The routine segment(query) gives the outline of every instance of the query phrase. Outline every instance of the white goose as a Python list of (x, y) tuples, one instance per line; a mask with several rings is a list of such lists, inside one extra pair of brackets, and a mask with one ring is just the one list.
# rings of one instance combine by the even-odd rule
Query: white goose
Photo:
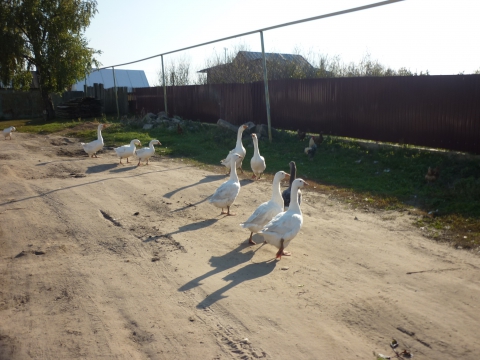
[(251, 167), (253, 172), (252, 179), (254, 179), (259, 180), (262, 174), (265, 170), (266, 169), (266, 165), (264, 157), (260, 155), (258, 143), (258, 139), (256, 135), (257, 134), (252, 134), (252, 138), (254, 146), (254, 154), (252, 158), (251, 159)]
[(276, 259), (281, 259), (282, 255), (288, 256), (292, 254), (285, 252), (284, 248), (288, 246), (290, 242), (299, 232), (303, 223), (303, 216), (298, 201), (298, 192), (299, 188), (308, 185), (303, 179), (297, 178), (292, 185), (291, 199), (289, 208), (286, 212), (282, 212), (277, 215), (268, 223), (258, 233), (263, 235), (265, 242), (271, 244), (279, 249), (276, 255)]
[(275, 216), (283, 211), (283, 199), (280, 191), (280, 183), (288, 174), (283, 171), (278, 171), (275, 175), (273, 180), (271, 201), (262, 203), (244, 223), (239, 225), (243, 228), (251, 231), (249, 242), (250, 244), (254, 245), (256, 244), (252, 239), (253, 233), (257, 233)]
[(85, 152), (90, 156), (88, 157), (99, 157), (95, 154), (102, 149), (103, 149), (104, 143), (101, 132), (104, 126), (104, 124), (99, 124), (97, 130), (97, 140), (87, 143), (81, 143)]
[(243, 175), (242, 163), (243, 159), (246, 155), (246, 150), (243, 146), (242, 141), (242, 137), (243, 131), (248, 128), (247, 127), (246, 125), (243, 125), (238, 128), (236, 146), (233, 150), (231, 150), (226, 158), (219, 162), (227, 168), (227, 175), (230, 170), (231, 158), (236, 154), (240, 155), (242, 157), (239, 159), (237, 159), (236, 165), (237, 169), (238, 167)]
[[(232, 216), (236, 214), (230, 213), (230, 207), (233, 203), (238, 195), (240, 190), (240, 184), (239, 179), (237, 175), (235, 163), (243, 158), (239, 154), (234, 154), (230, 158), (231, 163), (230, 168), (230, 176), (229, 180), (220, 185), (212, 196), (210, 197), (209, 202), (213, 204), (213, 205), (222, 209), (221, 213), (221, 214), (225, 214), (225, 212), (228, 216)], [(223, 209), (227, 207), (227, 213)]]
[(135, 139), (131, 141), (129, 145), (125, 145), (115, 148), (114, 149), (118, 158), (120, 158), (120, 164), (122, 164), (122, 158), (126, 158), (127, 159), (127, 163), (129, 163), (129, 157), (134, 155), (136, 150), (136, 145), (140, 145), (141, 147), (141, 142), (137, 139)]
[(3, 136), (5, 137), (5, 141), (6, 140), (8, 136), (10, 140), (12, 139), (11, 134), (11, 132), (16, 131), (16, 128), (13, 126), (10, 127), (6, 128), (3, 131)]
[(139, 161), (137, 165), (138, 167), (143, 159), (144, 162), (146, 159), (146, 165), (148, 165), (149, 158), (155, 153), (154, 144), (162, 145), (159, 140), (154, 139), (149, 142), (149, 147), (145, 147), (136, 151), (136, 156), (138, 157)]

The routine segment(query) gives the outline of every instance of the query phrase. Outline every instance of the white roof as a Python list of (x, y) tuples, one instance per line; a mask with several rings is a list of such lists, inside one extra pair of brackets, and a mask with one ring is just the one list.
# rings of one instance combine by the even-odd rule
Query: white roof
[[(123, 70), (115, 69), (115, 78), (117, 87), (127, 87), (130, 92), (132, 88), (149, 87), (149, 83), (143, 70)], [(86, 82), (87, 86), (93, 86), (94, 83), (99, 83), (103, 84), (105, 89), (114, 87), (113, 73), (113, 69), (102, 69), (100, 70), (95, 70), (87, 76)], [(83, 91), (83, 87), (85, 83), (85, 79), (82, 79), (73, 85), (71, 91)]]

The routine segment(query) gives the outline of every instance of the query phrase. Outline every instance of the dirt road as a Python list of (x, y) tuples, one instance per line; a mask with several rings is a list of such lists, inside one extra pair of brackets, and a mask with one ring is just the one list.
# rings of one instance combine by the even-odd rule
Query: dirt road
[(398, 350), (409, 349), (416, 359), (478, 359), (480, 322), (480, 255), (457, 250), (424, 238), (406, 213), (385, 212), (367, 213), (355, 211), (325, 195), (311, 192), (305, 187), (303, 207), (304, 227), (288, 248), (293, 256), (275, 260), (276, 248), (261, 244), (260, 235), (253, 236), (259, 245), (247, 246), (248, 233), (239, 226), (259, 204), (270, 199), (271, 179), (255, 182), (249, 181), (249, 172), (241, 176), (242, 189), (232, 209), (238, 216), (226, 217), (206, 200), (226, 178), (178, 160), (154, 157), (148, 166), (120, 165), (112, 150), (107, 150), (97, 159), (87, 158), (77, 141), (66, 138), (15, 133), (12, 141), (0, 141), (0, 359), (374, 359), (373, 352), (393, 355), (389, 345), (393, 337), (399, 342)]

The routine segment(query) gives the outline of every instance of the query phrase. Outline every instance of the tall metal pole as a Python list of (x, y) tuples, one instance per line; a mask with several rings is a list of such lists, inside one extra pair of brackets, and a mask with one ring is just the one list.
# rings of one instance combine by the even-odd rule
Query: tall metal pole
[(264, 83), (265, 89), (265, 97), (267, 116), (268, 131), (269, 141), (272, 142), (271, 122), (270, 111), (269, 91), (268, 88), (268, 78), (265, 53), (264, 46), (263, 31), (260, 31), (261, 43), (263, 62)]
[(116, 84), (116, 80), (114, 67), (112, 67), (113, 73), (114, 86), (115, 94), (116, 103), (117, 113), (117, 119), (119, 119), (120, 118), (119, 113), (118, 97)]
[(162, 71), (163, 88), (164, 92), (164, 106), (166, 115), (168, 116), (167, 103), (167, 95), (165, 78), (164, 65), (163, 55), (161, 55)]

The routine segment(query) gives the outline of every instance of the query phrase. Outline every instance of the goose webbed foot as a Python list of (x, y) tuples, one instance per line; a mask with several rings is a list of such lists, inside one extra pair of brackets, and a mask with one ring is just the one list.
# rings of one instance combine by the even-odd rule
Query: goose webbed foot
[(253, 232), (251, 232), (251, 235), (250, 235), (248, 243), (252, 245), (256, 245), (256, 241), (255, 243), (252, 238), (253, 234)]

